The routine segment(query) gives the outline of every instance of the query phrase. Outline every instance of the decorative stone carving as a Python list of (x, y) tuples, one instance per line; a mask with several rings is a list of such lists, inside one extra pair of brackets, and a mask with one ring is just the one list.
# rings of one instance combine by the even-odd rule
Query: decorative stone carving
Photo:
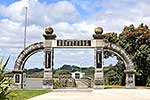
[(111, 51), (120, 57), (121, 57), (124, 62), (125, 64), (126, 62), (126, 68), (129, 69), (134, 69), (134, 65), (129, 55), (128, 56), (128, 52), (127, 54), (124, 49), (123, 49), (119, 46), (112, 43), (105, 43), (104, 48), (104, 52), (105, 50), (108, 51), (106, 50)]
[(101, 34), (103, 33), (103, 28), (102, 27), (99, 27), (95, 28), (95, 34), (93, 34), (93, 38), (96, 39), (103, 39), (105, 37)]
[(15, 62), (14, 71), (13, 69), (14, 73), (16, 70), (17, 72), (20, 71), (22, 72), (24, 68), (24, 64), (29, 57), (35, 53), (40, 51), (43, 50), (44, 50), (43, 42), (40, 42), (32, 44), (26, 48), (20, 53)]
[(46, 79), (48, 80), (44, 79), (43, 81), (43, 85), (48, 85), (52, 86), (53, 84), (53, 80), (50, 80)]
[(85, 47), (88, 46), (90, 47), (91, 45), (91, 40), (57, 40), (57, 47), (71, 46), (77, 46), (75, 47), (80, 46), (80, 47), (83, 46)]
[(45, 33), (47, 34), (43, 34), (43, 37), (47, 40), (51, 39), (55, 39), (56, 37), (55, 33), (54, 35), (53, 32), (54, 31), (52, 27), (48, 26), (50, 27), (45, 28)]
[(96, 80), (95, 81), (95, 85), (103, 85), (103, 80), (98, 79)]
[(53, 28), (49, 26), (50, 27), (45, 28), (45, 33), (48, 34), (52, 34), (54, 32)]
[(133, 77), (128, 77), (128, 81), (129, 85), (131, 83), (133, 83)]
[(103, 28), (102, 27), (99, 27), (95, 28), (95, 33), (98, 34), (102, 34), (103, 32)]

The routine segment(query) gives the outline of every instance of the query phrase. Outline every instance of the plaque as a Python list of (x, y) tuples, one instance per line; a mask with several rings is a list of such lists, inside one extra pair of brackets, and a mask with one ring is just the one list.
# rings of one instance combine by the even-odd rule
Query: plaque
[(91, 46), (91, 40), (57, 40), (57, 46)]

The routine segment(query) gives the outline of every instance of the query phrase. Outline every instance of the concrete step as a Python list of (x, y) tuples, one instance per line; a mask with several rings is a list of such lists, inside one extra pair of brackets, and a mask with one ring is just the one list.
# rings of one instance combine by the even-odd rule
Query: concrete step
[(80, 80), (76, 80), (76, 84), (77, 88), (88, 88), (88, 86)]
[(63, 93), (70, 92), (74, 92), (72, 93), (78, 92), (76, 93), (81, 92), (81, 93), (84, 92), (92, 92), (94, 90), (92, 89), (81, 89), (74, 88), (70, 89), (54, 89), (51, 91), (56, 92), (65, 92)]

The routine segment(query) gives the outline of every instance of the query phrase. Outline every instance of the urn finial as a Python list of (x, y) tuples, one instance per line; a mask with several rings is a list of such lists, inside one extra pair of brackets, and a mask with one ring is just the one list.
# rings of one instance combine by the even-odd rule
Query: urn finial
[(98, 34), (102, 34), (103, 32), (103, 28), (102, 27), (99, 27), (95, 28), (95, 33)]
[(45, 33), (48, 34), (52, 34), (54, 31), (52, 27), (49, 26), (45, 28)]

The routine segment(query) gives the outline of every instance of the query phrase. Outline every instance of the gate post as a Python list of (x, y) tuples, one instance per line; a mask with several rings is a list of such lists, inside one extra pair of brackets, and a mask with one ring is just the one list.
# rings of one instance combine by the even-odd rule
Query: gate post
[(53, 54), (52, 41), (53, 43), (52, 39), (53, 41), (56, 37), (56, 35), (55, 34), (51, 34), (53, 33), (53, 29), (51, 27), (48, 27), (45, 29), (45, 33), (47, 34), (43, 34), (43, 36), (45, 39), (44, 44), (45, 58), (45, 64), (44, 62), (45, 65), (44, 72), (43, 87), (44, 88), (48, 88), (52, 89), (53, 87), (53, 67), (52, 69), (53, 65), (52, 66), (53, 58)]
[(104, 88), (104, 77), (103, 64), (103, 49), (101, 48), (96, 48), (95, 52), (97, 53), (95, 53), (96, 57), (95, 61), (96, 61), (95, 73), (95, 77), (94, 81), (95, 85), (94, 83), (94, 88)]
[(95, 43), (95, 60), (94, 58), (95, 62), (95, 69), (94, 84), (94, 88), (98, 88), (96, 89), (100, 88), (104, 88), (104, 79), (103, 64), (103, 47), (105, 42), (103, 41), (103, 37), (102, 32), (103, 34), (103, 29), (101, 27), (98, 27), (95, 29), (95, 33), (97, 34), (93, 34), (93, 36)]
[(24, 82), (23, 77), (23, 71), (13, 71), (14, 76), (13, 77), (14, 83), (13, 81), (14, 85), (13, 84), (14, 87), (12, 88), (19, 89), (23, 89), (24, 88), (24, 84), (23, 80)]
[(126, 73), (126, 88), (132, 88), (130, 89), (135, 88), (135, 72), (137, 72), (133, 69), (131, 69), (123, 71)]

